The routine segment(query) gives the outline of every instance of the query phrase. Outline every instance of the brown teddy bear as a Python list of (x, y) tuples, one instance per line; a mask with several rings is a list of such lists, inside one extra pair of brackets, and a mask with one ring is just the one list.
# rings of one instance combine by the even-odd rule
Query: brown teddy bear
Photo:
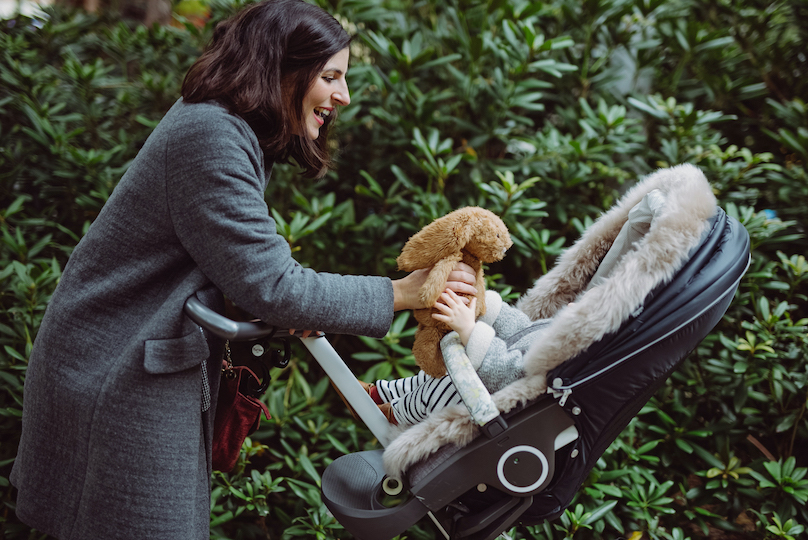
[[(420, 298), (425, 305), (432, 306), (444, 290), (449, 274), (458, 262), (464, 262), (475, 270), (477, 292), (476, 317), (485, 313), (485, 283), (482, 264), (500, 261), (512, 242), (506, 227), (500, 218), (488, 210), (478, 207), (464, 207), (435, 220), (409, 239), (397, 260), (398, 269), (409, 272), (419, 269), (432, 267), (424, 284), (419, 291)], [(432, 318), (433, 307), (413, 311), (418, 324), (413, 349), (414, 358), (419, 367), (432, 377), (442, 377), (446, 372), (440, 347), (440, 339), (452, 329), (448, 325)]]

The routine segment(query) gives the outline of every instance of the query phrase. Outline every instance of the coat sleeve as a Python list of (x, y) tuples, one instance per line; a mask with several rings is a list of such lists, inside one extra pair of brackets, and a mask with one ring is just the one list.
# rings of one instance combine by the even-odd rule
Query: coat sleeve
[(264, 198), (264, 163), (257, 139), (245, 121), (218, 107), (210, 106), (207, 114), (193, 114), (187, 109), (177, 119), (166, 150), (166, 197), (177, 237), (194, 262), (211, 281), (239, 306), (270, 324), (282, 327), (381, 337), (388, 331), (393, 315), (393, 294), (391, 282), (387, 277), (347, 276), (317, 272), (303, 267), (293, 259), (287, 241), (278, 234)]

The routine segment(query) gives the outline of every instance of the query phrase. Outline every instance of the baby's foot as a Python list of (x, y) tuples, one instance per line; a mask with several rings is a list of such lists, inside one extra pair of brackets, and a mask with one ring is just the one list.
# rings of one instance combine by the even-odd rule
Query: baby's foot
[(377, 405), (383, 403), (383, 400), (379, 394), (378, 390), (375, 384), (371, 383), (367, 383), (358, 379), (359, 383)]
[(380, 411), (384, 414), (390, 424), (395, 425), (399, 425), (394, 415), (392, 407), (390, 403), (383, 403), (378, 406)]
[[(375, 384), (365, 382), (357, 379), (357, 381), (363, 389), (377, 405), (382, 403), (382, 400), (375, 385)], [(354, 409), (334, 382), (331, 381), (332, 386), (340, 398), (349, 410), (352, 416), (356, 419), (360, 418)]]

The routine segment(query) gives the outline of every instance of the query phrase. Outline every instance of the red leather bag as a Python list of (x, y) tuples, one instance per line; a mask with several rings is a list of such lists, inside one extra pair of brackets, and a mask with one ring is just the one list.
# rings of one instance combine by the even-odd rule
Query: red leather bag
[(235, 366), (229, 365), (224, 369), (220, 386), (214, 422), (212, 457), (212, 469), (224, 472), (231, 472), (236, 463), (242, 446), (247, 436), (255, 432), (259, 428), (262, 412), (268, 420), (270, 416), (265, 404), (248, 393), (247, 385), (252, 384), (259, 379), (247, 366)]

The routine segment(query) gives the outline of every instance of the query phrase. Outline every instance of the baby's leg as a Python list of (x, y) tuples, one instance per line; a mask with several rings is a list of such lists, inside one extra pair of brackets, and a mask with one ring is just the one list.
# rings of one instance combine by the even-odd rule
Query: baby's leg
[(405, 395), (411, 392), (416, 388), (432, 378), (421, 370), (417, 375), (409, 377), (392, 380), (379, 380), (375, 383), (378, 394), (383, 403), (388, 403)]
[(425, 419), (430, 413), (451, 405), (463, 403), (453, 384), (449, 375), (437, 379), (429, 377), (425, 382), (410, 392), (397, 399), (392, 400), (391, 404), (394, 416), (399, 425), (412, 425)]

